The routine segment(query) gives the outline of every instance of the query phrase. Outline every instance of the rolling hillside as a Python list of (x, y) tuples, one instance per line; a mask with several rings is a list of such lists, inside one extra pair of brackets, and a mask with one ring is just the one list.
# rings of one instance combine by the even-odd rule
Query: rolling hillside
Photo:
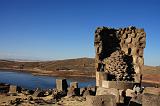
[[(80, 71), (95, 71), (94, 64), (94, 59), (92, 58), (79, 58), (75, 59), (71, 59), (63, 60), (52, 61), (36, 62), (24, 62), (12, 61), (4, 60), (0, 60), (0, 67), (1, 69), (5, 68), (14, 69), (37, 69), (49, 71), (57, 71), (62, 70), (60, 71), (64, 70), (69, 71), (69, 70)], [(146, 74), (154, 74), (159, 73), (160, 75), (160, 67), (156, 66), (158, 67), (150, 66), (144, 66), (144, 68), (143, 73)]]
[[(0, 69), (6, 69), (24, 72), (30, 72), (35, 75), (42, 75), (57, 76), (61, 76), (65, 77), (76, 76), (95, 77), (95, 68), (94, 66), (95, 62), (93, 58), (76, 58), (78, 59), (73, 59), (61, 60), (53, 61), (35, 62), (26, 62), (2, 60), (0, 60)], [(143, 75), (143, 81), (148, 82), (153, 82), (160, 83), (160, 67), (148, 66), (144, 66)]]

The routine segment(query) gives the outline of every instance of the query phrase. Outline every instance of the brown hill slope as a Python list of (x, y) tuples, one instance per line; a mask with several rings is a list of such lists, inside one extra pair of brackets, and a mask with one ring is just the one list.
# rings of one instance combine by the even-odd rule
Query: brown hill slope
[[(76, 59), (59, 60), (55, 61), (35, 62), (20, 62), (16, 61), (0, 60), (0, 69), (5, 69), (18, 70), (28, 72), (30, 72), (36, 75), (43, 75), (60, 76), (66, 76), (64, 77), (71, 76), (81, 76), (94, 77), (95, 75), (95, 70), (94, 65), (95, 62), (93, 58), (78, 58)], [(149, 81), (154, 82), (160, 82), (160, 67), (148, 66), (144, 66), (143, 75), (143, 80), (147, 82)]]
[(48, 70), (70, 70), (85, 71), (92, 71), (96, 70), (94, 68), (94, 59), (90, 58), (80, 58), (76, 59), (72, 59), (62, 60), (47, 62), (41, 63), (41, 64), (43, 67), (43, 69)]
[[(82, 71), (95, 71), (94, 64), (94, 58), (79, 58), (75, 59), (70, 59), (62, 60), (52, 61), (36, 62), (24, 62), (12, 61), (4, 60), (0, 60), (0, 68), (3, 69), (7, 68), (12, 69), (37, 69), (51, 71), (65, 70), (68, 71), (66, 70)], [(144, 70), (143, 73), (146, 74), (153, 74), (160, 73), (160, 67), (148, 66), (144, 66)]]
[(96, 70), (94, 68), (94, 59), (92, 58), (76, 58), (78, 59), (73, 59), (61, 60), (53, 61), (37, 62), (21, 62), (15, 61), (1, 60), (0, 63), (0, 68), (3, 69), (7, 68), (10, 69), (37, 69), (50, 71), (67, 70), (84, 71), (92, 71)]

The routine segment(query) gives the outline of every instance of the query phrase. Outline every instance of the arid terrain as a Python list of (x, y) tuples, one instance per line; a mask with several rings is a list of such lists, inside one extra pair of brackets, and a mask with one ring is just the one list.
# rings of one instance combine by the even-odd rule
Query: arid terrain
[[(95, 77), (95, 60), (92, 58), (79, 58), (77, 59), (59, 60), (55, 61), (31, 62), (2, 60), (0, 60), (0, 69), (4, 71), (6, 70), (6, 71), (27, 72), (31, 73), (34, 75), (39, 75), (56, 76), (73, 77), (74, 79), (74, 76), (82, 78), (81, 77), (81, 76), (86, 77)], [(32, 91), (25, 89), (21, 89), (21, 92), (14, 93), (17, 95), (13, 95), (9, 93), (2, 93), (0, 95), (0, 105), (4, 106), (9, 105), (28, 106), (45, 105), (45, 106), (50, 104), (50, 106), (63, 106), (61, 105), (68, 106), (83, 106), (87, 104), (85, 103), (89, 103), (85, 95), (90, 95), (88, 90), (90, 90), (88, 87), (87, 89), (83, 95), (84, 96), (72, 96), (70, 97), (66, 96), (73, 93), (71, 87), (67, 94), (63, 95), (64, 94), (53, 89), (51, 93), (50, 90), (43, 91), (39, 90)], [(160, 67), (146, 66), (144, 66), (143, 75), (143, 82), (155, 83), (160, 84)], [(2, 90), (7, 89), (7, 91), (5, 92), (8, 92), (10, 85), (2, 84), (0, 86), (1, 91)], [(39, 97), (34, 95), (36, 94), (40, 94), (42, 93), (46, 95), (42, 95)], [(61, 97), (60, 98), (60, 99), (57, 98)], [(71, 90), (72, 92), (69, 91)]]
[[(51, 61), (33, 62), (16, 61), (0, 60), (0, 69), (10, 70), (24, 72), (30, 72), (35, 75), (42, 75), (59, 76), (78, 76), (95, 77), (95, 69), (94, 64), (95, 66), (95, 60), (92, 58), (78, 58), (76, 59), (71, 59), (63, 60)], [(143, 81), (147, 82), (151, 82), (160, 83), (160, 66), (144, 66), (143, 75)]]

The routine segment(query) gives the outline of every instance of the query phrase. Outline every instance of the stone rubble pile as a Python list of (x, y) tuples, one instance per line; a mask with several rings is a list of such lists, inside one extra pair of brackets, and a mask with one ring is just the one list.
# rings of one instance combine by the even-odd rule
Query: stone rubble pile
[(114, 52), (109, 56), (111, 57), (106, 58), (105, 61), (105, 66), (106, 64), (105, 69), (106, 67), (105, 72), (109, 73), (108, 74), (108, 78), (109, 76), (108, 80), (121, 81), (133, 81), (134, 76), (134, 72), (133, 69), (130, 68), (125, 60), (126, 58), (126, 56), (122, 51), (118, 50)]

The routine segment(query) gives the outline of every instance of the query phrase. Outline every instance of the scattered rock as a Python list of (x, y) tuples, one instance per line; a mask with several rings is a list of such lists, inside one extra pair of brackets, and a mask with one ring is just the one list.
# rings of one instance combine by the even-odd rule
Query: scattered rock
[(44, 96), (44, 92), (38, 88), (37, 88), (34, 93), (33, 96), (38, 97), (43, 97)]

